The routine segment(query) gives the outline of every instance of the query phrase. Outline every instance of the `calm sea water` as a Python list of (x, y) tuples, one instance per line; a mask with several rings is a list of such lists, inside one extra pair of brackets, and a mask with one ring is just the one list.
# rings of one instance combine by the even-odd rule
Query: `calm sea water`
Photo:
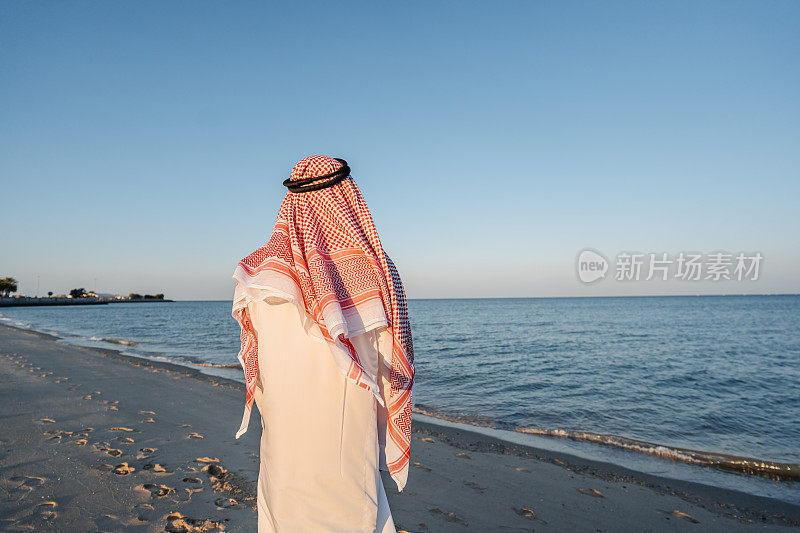
[[(692, 460), (691, 450), (756, 458), (791, 466), (800, 464), (800, 296), (690, 297), (416, 300), (409, 301), (416, 355), (415, 404), (420, 411), (440, 417), (509, 430), (572, 437), (567, 439), (600, 442), (643, 455), (660, 455), (652, 461)], [(207, 372), (243, 381), (236, 359), (239, 344), (238, 327), (230, 315), (230, 301), (117, 304), (103, 306), (2, 308), (0, 317), (10, 323), (54, 333), (71, 343), (114, 348), (132, 354), (198, 366)], [(780, 489), (749, 490), (800, 502), (800, 483), (788, 481), (736, 481), (755, 476), (725, 473), (725, 485), (748, 490), (747, 483)], [(712, 483), (719, 482), (719, 473), (687, 476)]]

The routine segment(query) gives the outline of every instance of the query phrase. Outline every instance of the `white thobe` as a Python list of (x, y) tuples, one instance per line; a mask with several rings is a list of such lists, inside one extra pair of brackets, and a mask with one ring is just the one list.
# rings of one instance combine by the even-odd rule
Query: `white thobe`
[[(327, 343), (308, 334), (302, 326), (297, 308), (291, 303), (275, 300), (248, 303), (248, 308), (257, 339), (260, 380), (256, 387), (255, 400), (262, 419), (262, 435), (260, 443), (260, 467), (257, 492), (258, 533), (277, 532), (396, 532), (379, 470), (382, 460), (379, 449), (380, 422), (385, 413), (371, 392), (345, 379), (337, 367)], [(382, 369), (378, 350), (387, 336), (386, 327), (349, 338), (360, 358), (374, 368)], [(382, 394), (388, 385), (385, 367), (378, 375)]]

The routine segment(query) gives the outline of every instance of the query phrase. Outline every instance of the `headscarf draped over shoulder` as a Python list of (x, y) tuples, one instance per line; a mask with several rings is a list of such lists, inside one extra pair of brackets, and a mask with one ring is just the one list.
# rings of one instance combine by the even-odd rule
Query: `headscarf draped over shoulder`
[[(404, 290), (396, 268), (384, 251), (369, 211), (353, 178), (349, 176), (326, 188), (299, 193), (287, 192), (280, 207), (272, 235), (268, 242), (240, 261), (232, 278), (236, 281), (232, 314), (241, 327), (241, 350), (237, 356), (245, 374), (246, 394), (244, 415), (236, 439), (247, 431), (258, 376), (257, 341), (247, 309), (248, 302), (276, 298), (295, 303), (307, 332), (328, 343), (337, 366), (347, 379), (372, 392), (388, 413), (384, 449), (386, 465), (399, 490), (403, 490), (407, 477), (410, 453), (412, 390), (414, 375), (413, 347)], [(375, 373), (362, 363), (348, 338), (384, 326), (393, 338), (391, 356), (384, 354), (386, 366), (390, 368), (390, 390), (385, 404), (380, 392)], [(291, 172), (290, 181), (302, 180), (333, 173), (343, 166), (339, 160), (324, 156), (309, 156), (298, 162)]]

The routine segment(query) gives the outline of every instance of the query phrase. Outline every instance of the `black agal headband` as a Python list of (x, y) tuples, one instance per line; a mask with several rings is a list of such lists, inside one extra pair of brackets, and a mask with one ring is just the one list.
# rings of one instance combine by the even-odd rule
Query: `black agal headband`
[(286, 179), (282, 184), (287, 187), (290, 192), (297, 193), (302, 193), (326, 188), (340, 182), (350, 175), (350, 169), (345, 159), (333, 158), (343, 164), (340, 168), (331, 173), (319, 176), (297, 180)]

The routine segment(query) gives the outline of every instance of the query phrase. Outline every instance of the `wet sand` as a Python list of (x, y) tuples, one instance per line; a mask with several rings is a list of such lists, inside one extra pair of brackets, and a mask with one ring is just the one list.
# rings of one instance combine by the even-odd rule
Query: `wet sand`
[[(0, 325), (0, 418), (0, 531), (256, 531), (255, 497), (259, 462), (257, 454), (261, 428), (255, 408), (249, 431), (238, 441), (234, 437), (243, 409), (244, 385), (175, 365), (132, 358), (110, 350), (77, 347), (56, 342), (54, 337)], [(415, 420), (409, 482), (400, 494), (387, 475), (383, 478), (398, 529), (412, 532), (439, 531), (799, 531), (800, 506), (728, 490), (652, 476), (566, 454), (517, 445), (463, 429)]]

